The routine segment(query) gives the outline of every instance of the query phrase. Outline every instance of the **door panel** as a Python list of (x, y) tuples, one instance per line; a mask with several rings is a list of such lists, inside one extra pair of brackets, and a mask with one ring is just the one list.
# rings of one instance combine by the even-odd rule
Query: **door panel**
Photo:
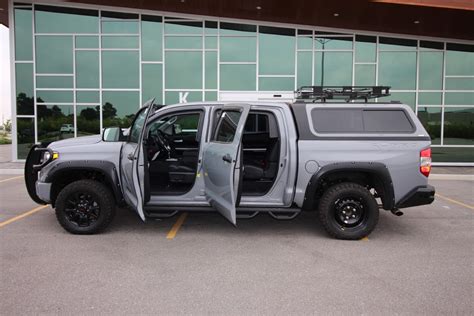
[(224, 106), (212, 141), (205, 148), (203, 154), (203, 164), (205, 188), (205, 192), (207, 199), (211, 205), (232, 223), (236, 225), (236, 207), (240, 174), (240, 149), (243, 130), (250, 109), (250, 105), (246, 104), (233, 104)]
[(123, 144), (121, 154), (121, 175), (124, 197), (127, 202), (137, 213), (144, 222), (145, 216), (143, 211), (144, 201), (147, 195), (146, 189), (147, 187), (145, 174), (146, 170), (144, 154), (144, 148), (143, 139), (146, 128), (146, 124), (148, 119), (153, 112), (153, 106), (154, 98), (144, 104), (143, 108), (138, 113), (132, 125), (128, 141)]

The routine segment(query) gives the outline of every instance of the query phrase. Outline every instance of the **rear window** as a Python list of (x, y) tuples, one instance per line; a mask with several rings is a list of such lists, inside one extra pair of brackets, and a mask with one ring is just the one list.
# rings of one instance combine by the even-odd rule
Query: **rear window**
[(362, 109), (328, 109), (316, 108), (311, 111), (311, 115), (313, 126), (316, 132), (321, 133), (410, 133), (414, 132), (414, 126), (404, 110), (391, 109), (389, 110)]

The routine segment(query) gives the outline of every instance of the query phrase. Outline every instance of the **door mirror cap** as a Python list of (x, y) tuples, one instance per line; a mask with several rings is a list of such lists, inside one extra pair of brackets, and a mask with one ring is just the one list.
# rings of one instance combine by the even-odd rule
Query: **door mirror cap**
[(121, 128), (119, 127), (107, 127), (109, 128), (104, 128), (102, 135), (102, 141), (107, 142), (117, 142), (124, 141), (126, 137), (125, 137), (123, 132)]

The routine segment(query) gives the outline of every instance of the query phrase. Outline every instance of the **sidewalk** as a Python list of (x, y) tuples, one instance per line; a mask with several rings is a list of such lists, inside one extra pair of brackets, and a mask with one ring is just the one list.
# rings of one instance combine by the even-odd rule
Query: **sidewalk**
[[(437, 180), (470, 180), (474, 181), (474, 167), (444, 167), (437, 166), (433, 167), (430, 175), (430, 179)], [(11, 145), (0, 145), (0, 174), (23, 174), (24, 164), (23, 162), (11, 162)]]

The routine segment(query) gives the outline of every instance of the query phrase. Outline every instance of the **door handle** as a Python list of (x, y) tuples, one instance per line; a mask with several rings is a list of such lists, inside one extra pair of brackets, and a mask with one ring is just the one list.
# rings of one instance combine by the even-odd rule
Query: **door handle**
[(227, 154), (223, 156), (222, 159), (226, 162), (231, 163), (232, 161), (232, 156), (231, 158), (230, 154)]
[(127, 157), (128, 159), (133, 161), (134, 159), (134, 154), (133, 153), (129, 153)]

